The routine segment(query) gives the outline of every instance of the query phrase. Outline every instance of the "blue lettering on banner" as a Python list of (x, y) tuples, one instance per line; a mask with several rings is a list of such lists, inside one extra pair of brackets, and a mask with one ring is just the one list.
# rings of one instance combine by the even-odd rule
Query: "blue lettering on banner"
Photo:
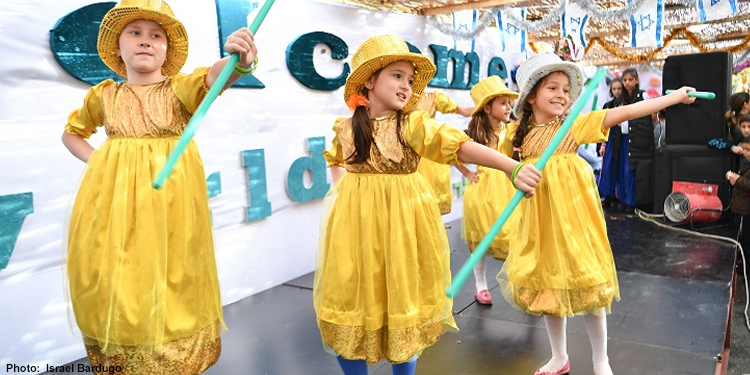
[[(312, 157), (305, 156), (295, 160), (288, 171), (287, 184), (287, 191), (292, 200), (302, 203), (315, 199), (323, 198), (331, 185), (327, 182), (326, 161), (323, 155), (325, 148), (325, 137), (308, 138), (308, 149)], [(306, 171), (310, 171), (312, 176), (312, 184), (310, 188), (305, 187), (303, 178)]]
[[(103, 2), (82, 7), (61, 18), (50, 32), (50, 45), (53, 55), (63, 69), (73, 77), (94, 85), (106, 79), (122, 80), (119, 76), (106, 67), (99, 57), (97, 49), (98, 28), (105, 13), (117, 3)], [(333, 78), (322, 77), (316, 70), (312, 59), (316, 44), (323, 44), (329, 47), (332, 60), (345, 60), (348, 56), (348, 46), (342, 39), (335, 35), (317, 30), (300, 36), (287, 46), (286, 57), (287, 67), (292, 76), (303, 85), (311, 89), (323, 91), (334, 91), (343, 86), (351, 69), (349, 63), (344, 63), (341, 74)], [(466, 53), (440, 45), (433, 44), (429, 45), (438, 71), (428, 85), (440, 88), (468, 90), (479, 81), (479, 56), (474, 52)], [(222, 46), (232, 31), (247, 26), (247, 16), (260, 5), (257, 1), (239, 0), (215, 0), (218, 24), (220, 55), (223, 57), (228, 55)], [(499, 57), (493, 57), (488, 67), (488, 75), (498, 75), (503, 78), (508, 77), (504, 61)], [(265, 88), (264, 84), (251, 74), (243, 77), (234, 83), (233, 87), (246, 88)], [(447, 76), (450, 60), (453, 60), (453, 79), (449, 82)], [(415, 45), (407, 43), (411, 52), (422, 53)], [(468, 80), (465, 65), (469, 63)]]
[(321, 32), (312, 32), (299, 37), (291, 43), (287, 48), (286, 55), (287, 67), (292, 76), (303, 85), (311, 89), (323, 91), (334, 91), (344, 85), (347, 77), (351, 70), (349, 64), (345, 62), (342, 72), (338, 77), (332, 78), (327, 78), (322, 76), (316, 71), (313, 60), (313, 54), (316, 45), (321, 44), (328, 46), (330, 50), (331, 58), (335, 60), (344, 60), (348, 55), (348, 47), (343, 40), (332, 34)]
[(268, 200), (265, 161), (263, 149), (250, 150), (242, 151), (242, 161), (247, 173), (247, 183), (250, 199), (250, 206), (247, 207), (247, 219), (249, 222), (262, 219), (271, 215), (271, 204)]
[(13, 250), (17, 241), (23, 222), (28, 215), (34, 212), (33, 205), (33, 193), (26, 193), (0, 196), (0, 270), (5, 269), (9, 262)]

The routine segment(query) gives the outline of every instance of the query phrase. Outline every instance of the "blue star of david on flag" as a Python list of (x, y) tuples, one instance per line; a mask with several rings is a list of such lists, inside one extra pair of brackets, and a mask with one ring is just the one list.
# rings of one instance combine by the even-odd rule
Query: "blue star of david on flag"
[[(629, 18), (630, 21), (631, 41), (631, 47), (660, 47), (663, 45), (664, 23), (664, 6), (665, 0), (645, 0), (639, 8), (635, 10)], [(629, 4), (634, 0), (629, 0)]]
[[(498, 27), (500, 31), (500, 38), (503, 52), (523, 53), (526, 49), (526, 31), (516, 25), (509, 22), (509, 16), (504, 15), (502, 11), (498, 11), (496, 14)], [(507, 11), (514, 17), (517, 19), (525, 19), (525, 8), (514, 8)]]
[(504, 31), (509, 34), (511, 35), (515, 35), (520, 31), (522, 31), (519, 28), (514, 25), (510, 23), (508, 23)]
[[(640, 25), (641, 31), (645, 31), (649, 30), (654, 23), (654, 22), (651, 18), (650, 14), (646, 15), (640, 15), (640, 20), (636, 22)], [(645, 22), (648, 21), (648, 23)]]

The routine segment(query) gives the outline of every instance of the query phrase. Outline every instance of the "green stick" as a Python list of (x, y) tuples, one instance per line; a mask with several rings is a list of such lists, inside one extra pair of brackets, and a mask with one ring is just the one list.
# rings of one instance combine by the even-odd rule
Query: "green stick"
[[(215, 81), (206, 96), (199, 105), (186, 127), (177, 144), (159, 173), (153, 183), (154, 188), (159, 189), (164, 186), (166, 180), (172, 172), (179, 158), (192, 139), (211, 105), (227, 82), (235, 67), (239, 59), (239, 54), (233, 53)], [(253, 34), (255, 34), (269, 11), (275, 0), (267, 0), (251, 24), (249, 28)]]
[[(715, 93), (711, 92), (689, 91), (687, 93), (688, 97), (694, 97), (700, 99), (712, 100), (715, 99)], [(670, 94), (677, 90), (670, 89), (665, 91), (665, 94)]]
[[(474, 267), (485, 254), (489, 246), (507, 220), (525, 195), (522, 191), (518, 190), (514, 195), (500, 216), (487, 234), (477, 247), (470, 257), (455, 276), (451, 285), (445, 294), (449, 297), (454, 297), (458, 292), (472, 271)], [(605, 68), (599, 68), (594, 76), (589, 82), (584, 92), (573, 107), (569, 115), (563, 123), (560, 130), (556, 134), (538, 161), (535, 166), (538, 170), (542, 170), (568, 132), (576, 118), (582, 109), (596, 89), (599, 83), (605, 77)]]

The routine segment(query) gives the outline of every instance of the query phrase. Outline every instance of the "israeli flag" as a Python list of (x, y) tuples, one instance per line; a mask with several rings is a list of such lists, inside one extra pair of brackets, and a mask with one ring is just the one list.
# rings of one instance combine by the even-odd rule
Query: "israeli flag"
[[(664, 0), (646, 0), (639, 9), (638, 9), (630, 16), (631, 34), (631, 47), (663, 47), (664, 23)], [(632, 0), (628, 0), (628, 5), (630, 4)]]
[(583, 56), (586, 45), (585, 27), (588, 21), (588, 16), (586, 12), (576, 4), (566, 0), (565, 11), (561, 17), (561, 36), (564, 37), (570, 36), (573, 40), (574, 46), (571, 46), (571, 56), (573, 60), (580, 60)]
[[(469, 10), (452, 13), (453, 29), (456, 31), (470, 32), (476, 28), (478, 14), (477, 10)], [(474, 52), (475, 46), (475, 39), (467, 40), (462, 40), (454, 38), (454, 49), (465, 53)]]
[[(499, 27), (502, 47), (502, 52), (524, 53), (526, 50), (526, 31), (511, 22), (506, 15), (505, 17), (502, 11), (497, 11), (497, 23)], [(513, 8), (508, 11), (517, 19), (525, 19), (525, 8), (521, 8)]]
[(736, 0), (697, 0), (698, 14), (698, 21), (703, 22), (727, 18), (738, 12)]

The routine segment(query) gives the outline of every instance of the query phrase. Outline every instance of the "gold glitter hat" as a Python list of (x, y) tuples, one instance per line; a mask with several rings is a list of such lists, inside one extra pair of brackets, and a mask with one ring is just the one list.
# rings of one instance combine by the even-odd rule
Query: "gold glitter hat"
[(480, 81), (470, 90), (470, 94), (474, 102), (475, 106), (472, 116), (473, 116), (480, 111), (493, 99), (499, 96), (510, 96), (511, 101), (517, 98), (519, 94), (508, 89), (500, 77), (495, 75), (492, 75)]
[(343, 100), (348, 101), (351, 95), (362, 91), (367, 81), (374, 73), (391, 64), (400, 61), (410, 62), (414, 66), (415, 71), (411, 97), (403, 109), (404, 113), (410, 111), (419, 100), (423, 91), (435, 73), (436, 68), (430, 59), (421, 54), (410, 52), (408, 47), (404, 40), (394, 35), (379, 35), (367, 39), (354, 54), (351, 61), (352, 71), (346, 81)]
[(582, 90), (584, 76), (580, 67), (571, 62), (564, 61), (558, 56), (552, 53), (539, 53), (524, 61), (518, 69), (516, 76), (519, 89), (519, 97), (515, 105), (514, 113), (519, 117), (523, 116), (523, 111), (526, 104), (526, 99), (530, 92), (537, 82), (551, 73), (559, 71), (564, 73), (568, 76), (570, 83), (570, 105), (576, 101)]
[(162, 67), (162, 73), (166, 76), (171, 76), (179, 72), (187, 59), (188, 49), (188, 36), (183, 24), (175, 18), (173, 12), (167, 3), (161, 0), (121, 0), (118, 4), (107, 12), (102, 21), (99, 30), (97, 47), (100, 57), (107, 66), (122, 77), (127, 77), (127, 72), (124, 62), (118, 54), (119, 46), (119, 37), (125, 27), (130, 23), (137, 20), (150, 20), (156, 22), (165, 30), (168, 40), (168, 44), (165, 63)]

